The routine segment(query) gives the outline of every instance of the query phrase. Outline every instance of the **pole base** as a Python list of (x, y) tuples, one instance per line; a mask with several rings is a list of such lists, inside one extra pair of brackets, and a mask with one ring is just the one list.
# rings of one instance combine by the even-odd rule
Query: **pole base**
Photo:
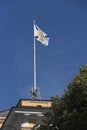
[(33, 101), (34, 100), (40, 100), (41, 98), (40, 97), (40, 93), (39, 89), (35, 89), (37, 90), (32, 90), (31, 93)]

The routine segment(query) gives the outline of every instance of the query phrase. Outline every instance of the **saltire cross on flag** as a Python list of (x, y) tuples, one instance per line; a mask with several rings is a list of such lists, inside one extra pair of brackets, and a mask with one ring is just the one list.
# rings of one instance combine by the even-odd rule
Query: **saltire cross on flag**
[(48, 46), (49, 40), (49, 36), (45, 33), (34, 23), (34, 35), (35, 39), (42, 43), (43, 45)]

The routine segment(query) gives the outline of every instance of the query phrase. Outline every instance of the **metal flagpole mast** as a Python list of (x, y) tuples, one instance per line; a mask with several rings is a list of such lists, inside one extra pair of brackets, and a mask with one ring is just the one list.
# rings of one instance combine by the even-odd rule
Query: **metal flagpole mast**
[[(39, 99), (39, 91), (36, 86), (36, 44), (35, 35), (34, 38), (34, 84), (32, 92), (32, 99), (36, 99), (35, 100)], [(35, 26), (35, 19), (33, 23), (34, 25), (32, 26)], [(34, 29), (34, 31), (35, 31), (35, 30)]]
[[(34, 38), (34, 88), (33, 88), (35, 92), (36, 88), (36, 48), (35, 37)], [(35, 20), (34, 23), (35, 25)]]

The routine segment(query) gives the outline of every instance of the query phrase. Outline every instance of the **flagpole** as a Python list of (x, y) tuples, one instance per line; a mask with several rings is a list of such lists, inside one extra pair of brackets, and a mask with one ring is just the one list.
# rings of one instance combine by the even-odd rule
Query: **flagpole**
[[(34, 100), (40, 99), (39, 90), (38, 88), (37, 90), (36, 81), (36, 39), (46, 46), (48, 45), (49, 39), (47, 35), (48, 34), (45, 34), (35, 23), (35, 19), (33, 22), (34, 36), (34, 84), (32, 92), (32, 99), (36, 99)], [(38, 37), (38, 38), (37, 39), (37, 37)]]
[[(37, 85), (36, 85), (36, 39), (35, 39), (35, 34), (34, 34), (34, 86), (33, 86), (33, 90), (32, 90), (32, 98), (34, 100), (40, 99), (39, 90), (37, 89)], [(33, 27), (35, 27), (35, 20), (33, 21)], [(34, 33), (35, 33), (35, 30), (34, 30)], [(35, 29), (35, 28), (34, 28)]]
[[(36, 47), (35, 36), (34, 38), (34, 89), (33, 87), (34, 91), (36, 91)], [(34, 23), (35, 25), (35, 21), (34, 19)]]
[[(37, 100), (38, 98), (38, 91), (36, 87), (36, 44), (35, 35), (34, 38), (34, 84), (32, 92), (32, 98), (33, 100)], [(35, 19), (33, 22), (33, 28), (35, 25)]]

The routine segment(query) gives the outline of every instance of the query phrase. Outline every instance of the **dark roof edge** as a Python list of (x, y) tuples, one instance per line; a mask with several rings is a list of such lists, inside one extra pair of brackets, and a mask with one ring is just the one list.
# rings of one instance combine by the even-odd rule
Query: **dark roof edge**
[(11, 107), (11, 109), (9, 109), (9, 112), (5, 120), (4, 121), (4, 122), (1, 127), (0, 129), (2, 130), (3, 127), (8, 117), (12, 111), (15, 107)]

